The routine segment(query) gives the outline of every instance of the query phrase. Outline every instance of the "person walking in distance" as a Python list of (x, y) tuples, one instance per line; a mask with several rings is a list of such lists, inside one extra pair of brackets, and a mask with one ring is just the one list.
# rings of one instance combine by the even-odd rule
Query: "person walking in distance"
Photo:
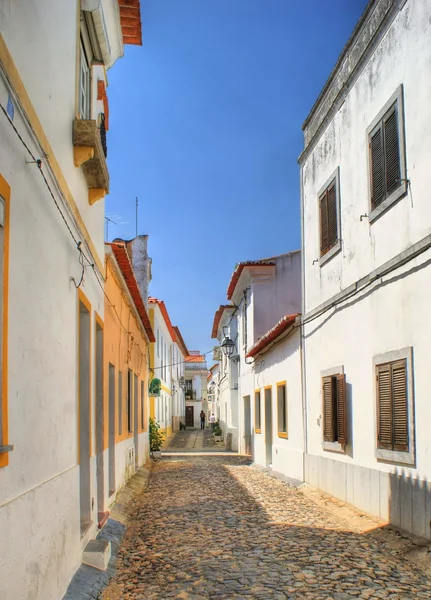
[(204, 430), (205, 428), (205, 424), (206, 416), (204, 411), (202, 410), (200, 414), (201, 430)]
[(211, 426), (212, 431), (214, 429), (214, 425), (216, 420), (214, 414), (212, 414), (209, 419)]

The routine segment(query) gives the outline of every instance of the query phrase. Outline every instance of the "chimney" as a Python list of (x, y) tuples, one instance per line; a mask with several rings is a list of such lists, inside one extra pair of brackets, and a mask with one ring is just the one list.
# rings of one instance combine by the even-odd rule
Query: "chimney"
[(131, 259), (132, 265), (138, 285), (145, 306), (148, 310), (148, 296), (149, 284), (151, 280), (151, 268), (152, 260), (148, 255), (147, 247), (148, 243), (148, 235), (139, 235), (130, 241), (126, 242), (126, 246)]

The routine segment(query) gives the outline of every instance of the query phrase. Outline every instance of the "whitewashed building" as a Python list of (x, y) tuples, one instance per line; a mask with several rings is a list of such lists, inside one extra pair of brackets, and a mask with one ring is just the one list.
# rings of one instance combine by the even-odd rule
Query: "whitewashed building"
[[(299, 320), (301, 300), (301, 251), (296, 251), (263, 260), (242, 262), (238, 264), (231, 278), (227, 292), (227, 297), (231, 304), (220, 306), (214, 316), (212, 337), (218, 339), (222, 352), (218, 385), (220, 409), (220, 422), (225, 439), (233, 450), (252, 455), (254, 462), (262, 466), (270, 466), (294, 479), (301, 479), (303, 471), (303, 441)], [(228, 339), (230, 347), (229, 353), (225, 347)]]
[(104, 196), (109, 190), (109, 175), (106, 163), (106, 130), (108, 125), (107, 71), (123, 53), (125, 43), (141, 43), (139, 2), (135, 3), (134, 16), (125, 24), (127, 9), (120, 10), (117, 0), (53, 2), (0, 1), (0, 253), (1, 317), (0, 482), (0, 597), (4, 600), (24, 599), (59, 600), (80, 563), (84, 546), (98, 531), (97, 455), (101, 436), (96, 426), (96, 402), (100, 393), (103, 344), (104, 298)]
[(172, 367), (172, 380), (173, 414), (172, 425), (173, 431), (179, 431), (181, 423), (185, 425), (185, 394), (184, 390), (185, 386), (185, 359), (188, 355), (188, 350), (183, 339), (182, 335), (178, 326), (173, 327), (177, 341), (173, 344)]
[(429, 350), (430, 329), (428, 311), (431, 301), (431, 206), (429, 200), (429, 158), (431, 154), (431, 106), (429, 100), (431, 85), (431, 0), (377, 0), (370, 2), (304, 124), (304, 150), (300, 157), (302, 199), (303, 355), (307, 434), (305, 480), (317, 487), (420, 536), (431, 538), (429, 511), (431, 496), (431, 462), (430, 451)]
[(205, 356), (200, 354), (199, 351), (189, 351), (189, 355), (185, 359), (185, 368), (184, 372), (185, 382), (185, 426), (192, 428), (200, 428), (200, 412), (203, 410), (207, 415), (207, 379), (208, 371)]
[[(174, 345), (176, 341), (176, 335), (167, 310), (164, 301), (158, 299), (150, 296), (148, 300), (150, 322), (155, 335), (156, 341), (152, 344), (150, 356), (150, 369), (153, 378), (159, 379), (161, 384), (160, 396), (150, 398), (150, 416), (154, 418), (164, 432), (169, 436), (172, 432), (173, 412), (172, 389), (173, 375), (172, 368), (174, 349)], [(180, 352), (175, 348), (176, 354)]]
[[(216, 381), (215, 392), (216, 396), (215, 415), (222, 431), (223, 438), (228, 447), (235, 451), (239, 450), (239, 382), (238, 378), (239, 370), (239, 351), (234, 351), (229, 359), (218, 347), (219, 351), (217, 355), (219, 359), (218, 377)], [(212, 338), (218, 340), (220, 345), (226, 336), (235, 341), (237, 337), (237, 321), (235, 304), (220, 305), (214, 316), (212, 332)]]
[[(220, 364), (217, 362), (209, 368), (207, 379), (207, 397), (208, 401), (207, 410), (208, 411), (206, 416), (208, 425), (209, 421), (209, 417), (213, 414), (217, 421), (220, 417), (219, 384), (220, 380)], [(219, 350), (217, 347), (217, 354)]]

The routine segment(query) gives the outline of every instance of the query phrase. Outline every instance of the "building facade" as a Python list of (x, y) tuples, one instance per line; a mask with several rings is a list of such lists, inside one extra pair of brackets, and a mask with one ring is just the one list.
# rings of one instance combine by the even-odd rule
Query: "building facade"
[(107, 451), (98, 473), (106, 473), (104, 480), (105, 492), (105, 512), (111, 503), (115, 501), (115, 494), (135, 472), (136, 468), (149, 460), (149, 438), (148, 434), (149, 402), (148, 388), (149, 384), (150, 344), (155, 338), (133, 269), (126, 243), (114, 242), (106, 244), (106, 254), (104, 346), (104, 411), (96, 410), (96, 418), (101, 419), (105, 415), (103, 422), (104, 432), (104, 447)]
[(176, 338), (176, 342), (174, 344), (174, 349), (172, 369), (173, 393), (173, 418), (172, 425), (173, 431), (179, 431), (180, 427), (180, 424), (185, 424), (185, 359), (188, 355), (188, 351), (178, 326), (174, 326), (174, 330)]
[(431, 538), (429, 512), (431, 468), (428, 425), (431, 417), (427, 374), (429, 358), (429, 326), (426, 311), (430, 303), (431, 213), (427, 187), (431, 138), (428, 134), (430, 108), (427, 98), (430, 87), (431, 33), (429, 0), (377, 0), (369, 3), (303, 127), (305, 146), (300, 158), (302, 199), (303, 346), (304, 384), (307, 435), (305, 480), (317, 487), (420, 536)]
[(106, 130), (110, 127), (106, 72), (123, 53), (124, 43), (141, 43), (139, 2), (135, 2), (133, 17), (114, 0), (71, 2), (0, 2), (0, 238), (2, 338), (0, 453), (0, 597), (4, 600), (27, 598), (55, 600), (62, 597), (68, 583), (81, 562), (83, 547), (97, 532), (100, 503), (97, 477), (98, 455), (104, 444), (96, 415), (103, 389), (104, 281), (104, 196), (109, 190), (109, 175), (106, 163)]
[(205, 357), (197, 351), (190, 351), (189, 354), (185, 359), (185, 369), (184, 373), (185, 381), (185, 426), (192, 428), (196, 428), (200, 427), (200, 414), (202, 409), (207, 416), (208, 409), (207, 400), (207, 380), (208, 370)]

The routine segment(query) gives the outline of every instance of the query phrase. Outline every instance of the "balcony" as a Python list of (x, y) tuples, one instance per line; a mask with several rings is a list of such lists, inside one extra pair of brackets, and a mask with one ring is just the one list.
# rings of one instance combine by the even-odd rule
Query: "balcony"
[(101, 127), (99, 129), (95, 120), (74, 119), (73, 127), (74, 164), (77, 167), (81, 166), (89, 189), (89, 204), (93, 204), (98, 200), (104, 197), (109, 191), (109, 175), (106, 160), (106, 135), (104, 127), (104, 121), (102, 117)]

